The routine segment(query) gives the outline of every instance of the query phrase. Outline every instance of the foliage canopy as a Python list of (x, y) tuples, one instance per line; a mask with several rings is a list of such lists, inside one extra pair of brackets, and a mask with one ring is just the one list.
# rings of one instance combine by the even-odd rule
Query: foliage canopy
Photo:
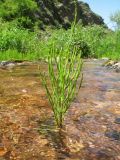
[(117, 29), (120, 29), (120, 10), (116, 12), (110, 16), (111, 21), (115, 22), (117, 26)]

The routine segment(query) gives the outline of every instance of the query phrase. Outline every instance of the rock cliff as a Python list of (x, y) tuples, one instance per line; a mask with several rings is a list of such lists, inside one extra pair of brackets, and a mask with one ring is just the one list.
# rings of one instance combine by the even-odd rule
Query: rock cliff
[[(39, 18), (43, 23), (43, 24), (47, 25), (60, 26), (64, 26), (62, 27), (67, 28), (72, 24), (70, 23), (74, 20), (75, 10), (75, 1), (73, 0), (36, 0), (37, 3), (39, 8), (38, 14)], [(83, 25), (93, 24), (104, 25), (105, 25), (103, 20), (102, 17), (101, 17), (93, 12), (90, 8), (88, 4), (81, 1), (77, 1), (76, 3), (77, 13), (77, 21), (82, 21)]]

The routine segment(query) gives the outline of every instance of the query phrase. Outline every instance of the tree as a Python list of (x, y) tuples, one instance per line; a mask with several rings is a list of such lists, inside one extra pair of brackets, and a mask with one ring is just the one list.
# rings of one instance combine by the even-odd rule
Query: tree
[(118, 10), (118, 11), (111, 15), (110, 17), (111, 21), (116, 23), (117, 30), (118, 29), (120, 29), (120, 10)]
[(37, 20), (35, 16), (35, 12), (36, 13), (38, 8), (37, 3), (33, 0), (3, 0), (5, 1), (0, 1), (0, 17), (5, 21), (15, 21), (19, 27), (21, 27), (29, 29), (33, 29), (34, 25)]

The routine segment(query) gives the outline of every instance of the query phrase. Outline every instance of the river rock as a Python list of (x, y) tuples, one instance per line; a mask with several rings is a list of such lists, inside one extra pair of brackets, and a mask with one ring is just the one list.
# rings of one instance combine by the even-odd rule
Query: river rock
[(116, 124), (120, 124), (120, 118), (116, 118), (115, 121)]
[(5, 69), (9, 69), (7, 70), (11, 69), (10, 70), (14, 68), (16, 64), (15, 62), (9, 61), (4, 61), (0, 62), (0, 68)]
[(113, 68), (117, 71), (115, 72), (120, 72), (120, 62), (116, 63), (113, 65)]
[(120, 132), (119, 132), (115, 130), (107, 132), (105, 134), (108, 138), (112, 138), (112, 139), (120, 141)]
[(0, 64), (0, 68), (10, 70), (14, 68), (16, 66), (22, 66), (20, 65), (24, 66), (27, 66), (32, 64), (34, 63), (30, 61), (18, 60), (12, 60), (10, 61), (1, 61)]
[(116, 62), (112, 60), (107, 60), (103, 65), (103, 66), (109, 67), (113, 66)]
[(0, 64), (0, 66), (11, 66), (15, 65), (16, 62), (12, 61), (1, 61)]
[(116, 70), (115, 71), (120, 73), (120, 62), (115, 61), (111, 60), (107, 60), (103, 65), (104, 66), (110, 69)]

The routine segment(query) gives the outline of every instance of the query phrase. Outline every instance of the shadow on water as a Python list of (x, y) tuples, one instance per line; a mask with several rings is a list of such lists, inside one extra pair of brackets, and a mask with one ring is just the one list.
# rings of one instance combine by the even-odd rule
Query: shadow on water
[(56, 155), (56, 159), (62, 159), (69, 158), (70, 156), (69, 152), (69, 148), (66, 146), (65, 141), (66, 137), (66, 133), (64, 129), (58, 129), (55, 124), (54, 121), (53, 117), (50, 118), (45, 121), (41, 121), (37, 122), (39, 123), (39, 128), (38, 130), (40, 134), (44, 135), (47, 140), (49, 141), (49, 145), (53, 148), (55, 149)]

